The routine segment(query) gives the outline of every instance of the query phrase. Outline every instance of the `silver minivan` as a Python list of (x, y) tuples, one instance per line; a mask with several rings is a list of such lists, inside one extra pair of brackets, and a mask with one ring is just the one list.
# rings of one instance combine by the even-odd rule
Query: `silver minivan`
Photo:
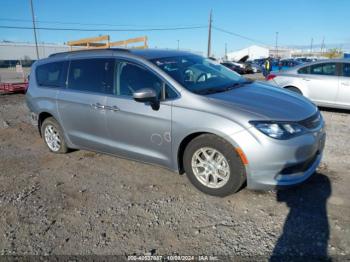
[(264, 83), (248, 81), (234, 72), (215, 62), (188, 52), (165, 50), (151, 50), (103, 49), (59, 53), (38, 61), (33, 65), (26, 100), (32, 116), (46, 145), (53, 153), (65, 153), (72, 149), (83, 149), (96, 151), (163, 166), (179, 173), (185, 173), (194, 186), (206, 193), (218, 196), (224, 196), (237, 191), (246, 183), (248, 188), (257, 189), (268, 189), (296, 184), (305, 180), (313, 174), (320, 162), (325, 142), (324, 122), (318, 108), (306, 98), (288, 91), (272, 87)]

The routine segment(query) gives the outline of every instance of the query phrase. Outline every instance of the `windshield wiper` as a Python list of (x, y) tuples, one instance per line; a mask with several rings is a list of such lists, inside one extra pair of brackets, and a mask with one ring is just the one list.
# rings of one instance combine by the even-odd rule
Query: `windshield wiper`
[(221, 92), (224, 92), (225, 90), (217, 88), (208, 88), (206, 89), (195, 91), (195, 93), (204, 95), (209, 94)]
[(246, 84), (251, 83), (252, 82), (246, 81), (244, 82), (237, 82), (228, 86), (221, 88), (209, 88), (202, 90), (195, 91), (197, 92), (195, 93), (202, 94), (208, 94), (224, 92), (240, 87)]

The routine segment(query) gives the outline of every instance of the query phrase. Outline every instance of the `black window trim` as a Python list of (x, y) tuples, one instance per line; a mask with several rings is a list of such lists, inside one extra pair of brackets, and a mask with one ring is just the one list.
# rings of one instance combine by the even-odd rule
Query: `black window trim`
[(117, 67), (117, 63), (121, 61), (128, 62), (145, 69), (150, 71), (154, 74), (165, 84), (176, 94), (176, 97), (163, 100), (160, 101), (161, 103), (169, 101), (177, 100), (177, 99), (181, 98), (181, 93), (165, 78), (148, 65), (139, 61), (128, 57), (94, 56), (92, 57), (78, 57), (63, 59), (52, 61), (48, 61), (44, 63), (40, 63), (40, 64), (36, 66), (36, 70), (38, 66), (39, 66), (51, 63), (60, 62), (65, 62), (68, 64), (65, 66), (66, 72), (66, 78), (63, 85), (58, 87), (54, 86), (43, 86), (38, 84), (36, 74), (35, 75), (37, 86), (41, 88), (54, 89), (60, 89), (71, 92), (76, 92), (90, 94), (97, 94), (106, 96), (113, 97), (128, 99), (132, 100), (133, 98), (129, 96), (117, 96), (114, 89), (114, 94), (109, 94), (97, 92), (88, 91), (84, 90), (75, 90), (69, 88), (69, 79), (71, 64), (72, 61), (92, 59), (115, 59), (113, 73), (113, 87), (116, 88), (117, 81), (116, 78), (116, 70), (120, 70)]

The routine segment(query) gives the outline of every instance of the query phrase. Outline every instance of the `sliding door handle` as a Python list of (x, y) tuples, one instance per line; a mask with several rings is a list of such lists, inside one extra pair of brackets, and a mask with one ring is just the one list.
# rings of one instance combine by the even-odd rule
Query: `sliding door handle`
[(114, 111), (119, 111), (120, 109), (116, 106), (112, 106), (111, 110)]
[(113, 105), (115, 106), (105, 106), (104, 108), (108, 110), (116, 112), (116, 111), (120, 111), (120, 110), (117, 106)]
[(105, 106), (99, 103), (94, 104), (90, 105), (95, 109), (101, 110), (105, 109)]

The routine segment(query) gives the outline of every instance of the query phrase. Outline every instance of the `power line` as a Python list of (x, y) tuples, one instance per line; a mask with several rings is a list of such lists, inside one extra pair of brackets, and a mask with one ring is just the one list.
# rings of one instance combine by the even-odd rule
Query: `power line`
[[(38, 27), (37, 25), (36, 29), (38, 30), (59, 31), (95, 31), (99, 32), (104, 31), (123, 32), (132, 31), (168, 31), (187, 30), (196, 29), (207, 28), (207, 26), (202, 26), (182, 27), (178, 27), (158, 28), (137, 28), (139, 29), (131, 28), (117, 29), (109, 28), (93, 29), (73, 28), (68, 28), (48, 27)], [(33, 30), (33, 27), (23, 26), (2, 26), (1, 24), (0, 28), (9, 29), (18, 29), (29, 30)]]
[(215, 26), (212, 26), (212, 28), (218, 31), (222, 32), (244, 39), (257, 43), (264, 44), (262, 45), (270, 46), (270, 44), (265, 43), (259, 40), (254, 39), (240, 34), (229, 31)]
[[(126, 26), (133, 27), (145, 26), (148, 27), (168, 27), (166, 26), (175, 27), (189, 27), (204, 26), (200, 24), (180, 25), (158, 25), (152, 24), (154, 25), (150, 25), (124, 24), (120, 24), (100, 23), (91, 23), (71, 22), (54, 21), (42, 20), (36, 20), (36, 23), (45, 24), (53, 24), (72, 25), (76, 25), (95, 26), (103, 26), (122, 27)], [(1, 18), (0, 18), (0, 21), (20, 22), (32, 22), (32, 20), (24, 19)]]

